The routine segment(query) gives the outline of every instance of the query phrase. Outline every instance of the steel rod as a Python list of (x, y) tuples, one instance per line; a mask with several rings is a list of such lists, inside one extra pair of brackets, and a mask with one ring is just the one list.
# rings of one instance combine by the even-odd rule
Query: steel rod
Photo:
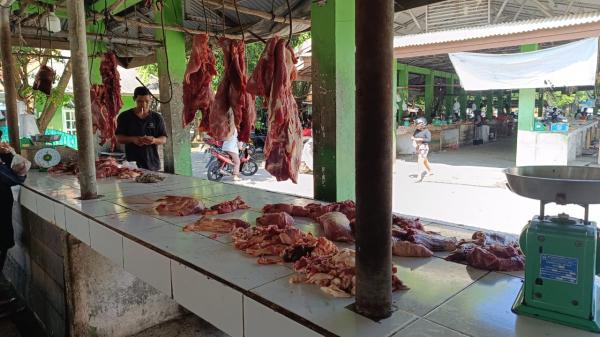
[(92, 118), (91, 105), (87, 50), (85, 12), (84, 2), (79, 0), (68, 0), (67, 4), (69, 24), (69, 32), (72, 68), (73, 85), (75, 108), (75, 119), (76, 125), (78, 146), (79, 180), (81, 191), (81, 199), (85, 200), (97, 198), (97, 188), (95, 162), (95, 151), (94, 140), (92, 132)]
[(393, 71), (393, 27), (394, 5), (392, 0), (377, 1), (363, 0), (356, 0), (356, 113), (355, 117), (356, 133), (355, 143), (357, 224), (356, 237), (356, 311), (375, 320), (391, 316), (392, 270), (391, 234), (392, 194), (393, 179), (392, 174), (394, 160), (392, 139), (393, 111), (392, 81)]
[(0, 7), (0, 51), (2, 62), (2, 73), (4, 82), (5, 98), (5, 102), (7, 113), (8, 133), (10, 145), (14, 148), (17, 153), (20, 153), (17, 101), (17, 92), (15, 84), (15, 70), (14, 59), (12, 55), (11, 35), (10, 26), (10, 8)]

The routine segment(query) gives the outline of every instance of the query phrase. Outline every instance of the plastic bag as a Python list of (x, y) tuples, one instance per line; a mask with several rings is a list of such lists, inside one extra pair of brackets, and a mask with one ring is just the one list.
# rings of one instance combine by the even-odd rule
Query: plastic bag
[(27, 174), (31, 167), (31, 162), (25, 158), (20, 155), (16, 154), (14, 154), (11, 163), (11, 169), (18, 175), (23, 176)]

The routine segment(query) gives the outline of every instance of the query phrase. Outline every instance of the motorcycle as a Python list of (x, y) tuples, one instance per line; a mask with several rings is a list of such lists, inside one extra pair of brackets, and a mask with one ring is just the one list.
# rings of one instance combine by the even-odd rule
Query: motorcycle
[(250, 137), (250, 142), (249, 147), (248, 149), (251, 155), (255, 154), (258, 150), (258, 152), (262, 152), (264, 148), (266, 136), (266, 131), (264, 130), (256, 130), (256, 129), (251, 132)]
[[(207, 144), (211, 147), (207, 150), (211, 155), (211, 157), (206, 165), (207, 171), (207, 178), (212, 181), (220, 181), (224, 175), (233, 175), (233, 168), (234, 166), (231, 158), (228, 153), (221, 149), (219, 142), (210, 142)], [(249, 146), (244, 143), (239, 153), (240, 161), (240, 173), (245, 176), (253, 176), (258, 170), (258, 166), (254, 159), (251, 156), (249, 152)]]

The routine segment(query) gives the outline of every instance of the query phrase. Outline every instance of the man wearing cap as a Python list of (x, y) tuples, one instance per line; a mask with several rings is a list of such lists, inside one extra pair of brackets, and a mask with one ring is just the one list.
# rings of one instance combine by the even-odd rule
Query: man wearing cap
[(425, 176), (433, 175), (431, 167), (427, 157), (429, 150), (429, 144), (431, 141), (431, 132), (427, 128), (427, 122), (425, 118), (418, 118), (416, 121), (416, 129), (412, 137), (413, 142), (418, 159), (418, 169), (417, 178), (416, 182), (421, 182)]

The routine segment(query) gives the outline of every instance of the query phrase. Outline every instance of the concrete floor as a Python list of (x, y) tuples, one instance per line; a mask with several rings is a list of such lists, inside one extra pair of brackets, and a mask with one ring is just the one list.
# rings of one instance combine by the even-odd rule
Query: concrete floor
[[(522, 228), (539, 210), (539, 203), (535, 200), (523, 198), (511, 192), (505, 186), (506, 180), (502, 170), (515, 166), (516, 136), (478, 146), (465, 146), (455, 151), (447, 151), (429, 154), (435, 175), (426, 178), (422, 183), (416, 183), (411, 175), (416, 173), (416, 157), (408, 156), (397, 159), (394, 174), (394, 197), (393, 210), (399, 213), (470, 226), (518, 234)], [(297, 185), (290, 182), (278, 182), (261, 166), (257, 174), (251, 177), (243, 177), (243, 181), (235, 184), (313, 198), (313, 186), (312, 175), (301, 174)], [(199, 147), (192, 152), (193, 176), (206, 177), (205, 165), (208, 157)], [(546, 213), (550, 215), (565, 212), (575, 217), (583, 217), (583, 208), (572, 205), (566, 206), (548, 205)], [(600, 206), (590, 206), (590, 219), (597, 219), (600, 214)], [(583, 156), (576, 164), (585, 165), (597, 159)], [(233, 183), (230, 179), (224, 177), (224, 182)]]

